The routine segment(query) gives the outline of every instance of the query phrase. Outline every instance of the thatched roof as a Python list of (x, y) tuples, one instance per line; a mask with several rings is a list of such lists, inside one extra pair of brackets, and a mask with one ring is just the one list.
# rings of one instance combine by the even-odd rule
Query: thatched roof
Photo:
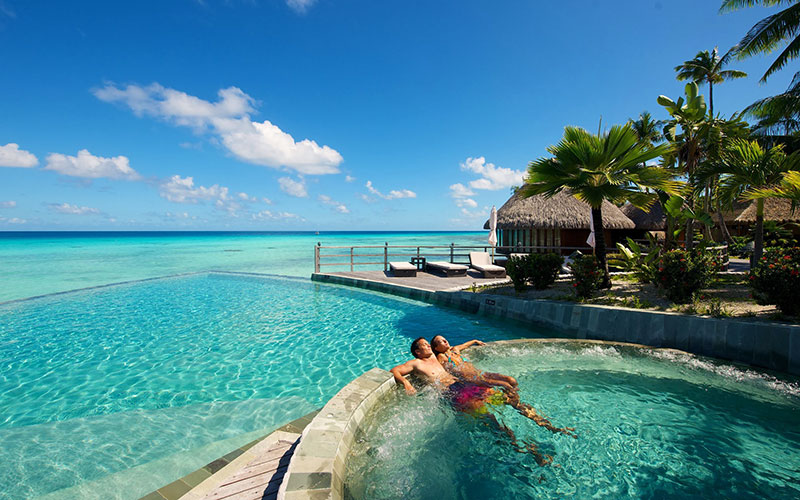
[[(768, 198), (764, 200), (764, 220), (770, 220), (778, 222), (800, 222), (800, 208), (796, 209), (793, 214), (791, 207), (792, 203), (790, 200), (777, 198)], [(756, 219), (756, 202), (755, 200), (736, 218), (737, 222), (755, 223)]]
[[(497, 212), (497, 229), (527, 229), (531, 228), (546, 229), (558, 228), (565, 229), (589, 229), (589, 220), (591, 212), (590, 204), (577, 200), (569, 191), (565, 190), (548, 199), (541, 195), (535, 195), (528, 198), (522, 198), (519, 193), (515, 193)], [(607, 229), (634, 229), (634, 223), (621, 212), (619, 208), (605, 200), (602, 206), (603, 226)], [(487, 220), (484, 229), (489, 228)]]
[[(727, 224), (735, 223), (737, 218), (743, 211), (749, 207), (750, 203), (749, 201), (742, 202), (740, 201), (734, 201), (732, 206), (723, 210), (722, 212), (724, 219)], [(717, 211), (712, 211), (711, 215), (716, 225), (718, 219)]]
[(627, 203), (620, 209), (622, 213), (634, 222), (635, 228), (648, 231), (663, 231), (666, 227), (666, 216), (660, 202), (656, 201), (649, 209), (649, 211), (645, 211), (629, 203)]

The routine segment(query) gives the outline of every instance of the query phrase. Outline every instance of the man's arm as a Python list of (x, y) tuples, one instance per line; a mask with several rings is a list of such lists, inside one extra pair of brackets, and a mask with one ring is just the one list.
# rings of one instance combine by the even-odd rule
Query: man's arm
[(397, 384), (403, 385), (407, 394), (412, 395), (417, 392), (407, 379), (405, 377), (413, 372), (415, 367), (415, 360), (410, 360), (402, 364), (396, 366), (390, 370)]
[(467, 342), (454, 347), (454, 349), (459, 351), (472, 346), (473, 345), (475, 345), (482, 346), (486, 344), (480, 340), (474, 339)]

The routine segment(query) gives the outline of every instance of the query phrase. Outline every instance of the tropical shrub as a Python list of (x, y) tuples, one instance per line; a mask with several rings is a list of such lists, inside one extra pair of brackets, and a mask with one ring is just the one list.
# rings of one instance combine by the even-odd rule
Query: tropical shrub
[(563, 263), (563, 258), (559, 255), (555, 253), (538, 253), (527, 256), (527, 271), (526, 275), (535, 289), (540, 290), (547, 288), (554, 283)]
[(526, 281), (527, 281), (528, 256), (511, 256), (506, 263), (506, 273), (512, 281), (515, 291), (519, 292), (524, 291), (527, 287)]
[(732, 236), (733, 241), (729, 243), (729, 255), (742, 258), (748, 258), (753, 251), (747, 247), (753, 242), (752, 238), (745, 236)]
[(664, 289), (667, 298), (676, 303), (681, 304), (690, 302), (696, 292), (707, 286), (718, 268), (716, 257), (709, 253), (701, 250), (690, 252), (676, 249), (660, 254), (654, 274), (656, 284)]
[(649, 247), (642, 247), (629, 237), (627, 239), (628, 247), (618, 242), (616, 245), (619, 251), (616, 257), (609, 260), (609, 264), (623, 271), (632, 273), (638, 282), (643, 283), (649, 283), (653, 281), (654, 272), (656, 268), (656, 264), (659, 254), (657, 243), (653, 237), (648, 235), (650, 242)]
[(790, 248), (767, 248), (760, 262), (752, 269), (749, 277), (750, 285), (753, 290), (753, 296), (759, 304), (768, 305), (774, 304), (784, 313), (790, 315), (800, 315), (800, 301), (796, 295), (800, 289), (800, 247), (792, 247)]
[(799, 246), (800, 244), (797, 239), (793, 237), (792, 227), (797, 225), (791, 223), (787, 224), (780, 224), (775, 221), (764, 221), (763, 226), (763, 239), (764, 247), (783, 247), (785, 248)]
[(599, 289), (603, 281), (603, 272), (595, 256), (591, 255), (581, 255), (573, 260), (569, 265), (572, 272), (572, 286), (577, 296), (581, 298), (588, 298), (592, 296), (593, 292)]

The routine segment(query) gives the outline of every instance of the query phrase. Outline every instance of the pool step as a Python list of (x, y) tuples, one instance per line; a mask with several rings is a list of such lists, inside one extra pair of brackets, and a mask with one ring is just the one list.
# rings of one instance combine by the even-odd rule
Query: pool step
[(280, 484), (299, 440), (301, 434), (281, 431), (277, 430), (245, 452), (180, 498), (184, 500), (245, 500), (272, 499), (276, 498)]

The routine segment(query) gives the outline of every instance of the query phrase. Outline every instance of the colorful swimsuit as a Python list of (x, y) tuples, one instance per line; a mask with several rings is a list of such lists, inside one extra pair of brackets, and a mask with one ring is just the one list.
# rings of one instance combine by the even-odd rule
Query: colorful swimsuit
[(456, 409), (475, 415), (482, 415), (488, 413), (489, 409), (487, 405), (498, 406), (505, 403), (505, 398), (502, 391), (498, 389), (479, 385), (467, 382), (458, 381), (452, 384), (446, 389), (445, 394), (451, 403)]

